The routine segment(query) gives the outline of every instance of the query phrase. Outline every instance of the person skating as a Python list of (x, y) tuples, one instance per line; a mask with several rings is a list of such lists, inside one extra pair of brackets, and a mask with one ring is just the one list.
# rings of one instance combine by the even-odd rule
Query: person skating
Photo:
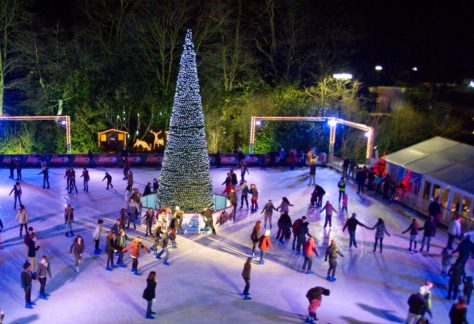
[(78, 274), (79, 270), (79, 264), (81, 263), (85, 247), (84, 241), (82, 237), (83, 236), (78, 235), (74, 240), (70, 248), (69, 252), (70, 254), (74, 254), (75, 260), (75, 270)]
[(136, 203), (132, 196), (130, 197), (127, 208), (128, 220), (126, 228), (127, 229), (129, 228), (131, 223), (132, 223), (135, 230), (136, 230), (136, 221), (138, 213), (138, 208)]
[(276, 238), (282, 244), (284, 244), (285, 238), (286, 240), (290, 239), (291, 235), (291, 230), (292, 224), (290, 216), (286, 213), (282, 213), (277, 223), (278, 229), (277, 235)]
[(46, 165), (38, 174), (39, 175), (43, 174), (43, 184), (42, 188), (45, 189), (50, 189), (49, 178), (49, 169)]
[(69, 203), (67, 205), (64, 211), (65, 224), (66, 230), (66, 237), (73, 236), (74, 236), (72, 226), (73, 221), (74, 223), (74, 210)]
[(254, 226), (250, 237), (252, 242), (252, 258), (255, 258), (256, 256), (256, 247), (260, 239), (261, 235), (261, 222), (259, 219), (257, 222), (256, 220), (255, 226)]
[(115, 269), (114, 260), (114, 255), (116, 251), (116, 246), (115, 244), (116, 240), (116, 236), (114, 232), (110, 231), (107, 235), (106, 240), (105, 251), (107, 255), (107, 259), (106, 270), (111, 272), (114, 267)]
[(436, 232), (436, 228), (442, 216), (441, 211), (441, 206), (439, 203), (439, 197), (435, 197), (433, 201), (429, 204), (428, 209), (428, 211), (429, 215), (433, 217), (433, 220), (435, 224), (434, 232), (433, 233), (433, 237), (435, 236)]
[(41, 260), (38, 266), (37, 276), (40, 283), (40, 292), (39, 297), (43, 299), (47, 299), (48, 295), (45, 291), (46, 284), (48, 275), (51, 280), (51, 276), (52, 277), (50, 264), (46, 256), (42, 256)]
[(33, 277), (31, 270), (31, 266), (29, 262), (25, 261), (23, 265), (23, 269), (21, 273), (21, 286), (25, 293), (25, 308), (30, 309), (32, 309), (34, 304), (31, 300), (31, 293)]
[(244, 300), (250, 300), (252, 299), (249, 291), (250, 287), (250, 283), (251, 269), (252, 258), (248, 257), (245, 263), (243, 268), (242, 275), (245, 285), (242, 295)]
[(9, 194), (10, 197), (13, 192), (14, 194), (14, 210), (16, 210), (17, 200), (20, 206), (22, 205), (21, 199), (22, 195), (22, 191), (20, 182), (18, 181), (16, 181), (16, 182)]
[(176, 240), (177, 234), (177, 219), (175, 218), (173, 218), (170, 223), (170, 227), (169, 225), (168, 230), (169, 239), (171, 243), (173, 248), (177, 248), (177, 244)]
[(20, 239), (22, 236), (22, 232), (24, 226), (25, 232), (26, 234), (28, 226), (27, 224), (29, 219), (29, 217), (28, 213), (24, 205), (20, 203), (18, 213), (17, 211), (16, 219), (18, 222), (20, 226)]
[(127, 176), (127, 186), (125, 190), (128, 191), (132, 190), (132, 189), (134, 182), (133, 172), (130, 170), (129, 169)]
[(232, 177), (230, 173), (231, 172), (227, 172), (226, 177), (223, 183), (221, 184), (224, 185), (225, 183), (225, 188), (222, 194), (227, 194), (230, 190), (232, 187)]
[(66, 179), (67, 184), (66, 189), (69, 193), (70, 189), (71, 173), (71, 168), (67, 168), (65, 172), (65, 174), (63, 178), (64, 179)]
[(458, 295), (459, 287), (459, 286), (462, 282), (465, 275), (464, 271), (461, 266), (458, 262), (455, 262), (450, 268), (448, 272), (449, 279), (447, 300), (456, 300)]
[(426, 241), (426, 251), (428, 255), (429, 253), (431, 239), (435, 230), (435, 224), (432, 216), (428, 216), (427, 220), (425, 222), (423, 227), (418, 230), (423, 230), (423, 236), (422, 238), (420, 252), (423, 252), (424, 246)]
[(29, 263), (31, 264), (32, 268), (31, 268), (33, 273), (36, 273), (37, 267), (37, 262), (36, 253), (40, 248), (40, 246), (37, 246), (36, 243), (37, 239), (35, 234), (34, 233), (30, 235), (30, 239), (28, 242), (28, 255)]
[(296, 252), (295, 252), (297, 255), (301, 253), (300, 252), (306, 241), (306, 236), (311, 237), (311, 236), (309, 233), (309, 222), (305, 221), (304, 223), (299, 226), (297, 234), (297, 239)]
[(153, 180), (153, 193), (157, 193), (159, 188), (159, 184), (157, 179), (155, 177)]
[(425, 287), (420, 287), (418, 293), (412, 294), (409, 298), (407, 302), (409, 307), (407, 318), (406, 320), (406, 324), (416, 324), (425, 312), (428, 312), (432, 318), (431, 312), (428, 308), (427, 302), (424, 296), (425, 292)]
[(121, 208), (120, 213), (120, 228), (125, 229), (127, 224), (128, 218), (127, 210), (125, 208)]
[(168, 247), (171, 234), (169, 230), (162, 228), (161, 244), (161, 248), (162, 247), (160, 252), (156, 253), (156, 259), (161, 260), (163, 255), (164, 253), (163, 264), (167, 266), (171, 265), (168, 261), (169, 257), (169, 251)]
[(251, 184), (250, 192), (252, 196), (251, 201), (251, 211), (252, 213), (257, 211), (258, 209), (258, 190), (256, 185), (255, 184)]
[(314, 156), (313, 155), (309, 161), (309, 181), (308, 186), (315, 185), (316, 167), (316, 160)]
[(162, 231), (162, 225), (159, 221), (155, 227), (153, 235), (154, 242), (150, 249), (151, 250), (155, 252), (155, 257), (157, 253), (157, 248), (160, 244), (161, 243)]
[(341, 212), (340, 210), (341, 215), (348, 215), (348, 195), (345, 193), (344, 192), (342, 199), (342, 205)]
[(229, 173), (230, 173), (232, 187), (235, 188), (237, 186), (238, 182), (237, 176), (235, 172), (234, 172), (232, 168)]
[(88, 184), (90, 180), (89, 170), (88, 172), (87, 168), (84, 168), (82, 172), (81, 178), (83, 178), (83, 190), (84, 192), (88, 192)]
[(119, 234), (117, 234), (115, 244), (118, 253), (118, 257), (116, 265), (119, 267), (125, 268), (126, 266), (124, 262), (123, 261), (123, 257), (124, 255), (123, 250), (127, 245), (127, 243), (129, 239), (125, 232), (125, 231), (122, 227), (119, 231)]
[(316, 207), (316, 208), (320, 208), (322, 205), (322, 201), (325, 194), (325, 190), (320, 186), (317, 183), (311, 195), (311, 198), (310, 205)]
[(341, 199), (342, 199), (344, 194), (345, 194), (346, 187), (346, 183), (345, 182), (344, 177), (341, 177), (338, 183), (339, 196), (338, 200), (339, 204), (341, 203)]
[(460, 218), (458, 215), (454, 215), (450, 222), (448, 229), (448, 237), (447, 248), (450, 250), (454, 249), (453, 248), (453, 244), (455, 239), (461, 235), (461, 223)]
[(71, 168), (70, 179), (70, 186), (69, 193), (73, 193), (73, 191), (75, 191), (77, 195), (78, 192), (76, 184), (75, 173), (74, 169)]
[(102, 180), (102, 181), (107, 180), (107, 185), (106, 190), (109, 190), (109, 188), (113, 189), (112, 180), (112, 176), (107, 172), (105, 172), (105, 175), (103, 179)]
[(248, 210), (249, 206), (248, 199), (248, 195), (250, 191), (247, 185), (247, 181), (245, 180), (244, 180), (241, 185), (240, 189), (241, 193), (241, 199), (240, 210), (241, 208), (242, 210), (244, 201), (245, 201), (247, 210)]
[(177, 234), (182, 235), (184, 234), (184, 231), (182, 227), (184, 215), (184, 213), (180, 208), (179, 206), (175, 206), (174, 218), (176, 219), (176, 226), (177, 226), (176, 230)]
[(319, 256), (316, 246), (315, 240), (311, 235), (304, 245), (303, 249), (304, 257), (304, 262), (302, 267), (302, 271), (307, 273), (305, 274), (311, 274), (314, 272), (310, 269), (312, 268), (312, 264), (313, 252), (318, 258)]
[(24, 244), (28, 247), (29, 242), (31, 238), (31, 236), (35, 234), (34, 231), (33, 227), (29, 227), (27, 233), (25, 235), (24, 240)]
[(289, 208), (290, 206), (294, 206), (295, 205), (291, 204), (287, 198), (288, 197), (283, 197), (281, 202), (279, 206), (276, 209), (282, 214), (288, 214), (289, 212)]
[(473, 278), (472, 276), (468, 276), (463, 279), (463, 294), (465, 298), (466, 304), (469, 305), (470, 303), (470, 299), (472, 294), (473, 286)]
[(128, 178), (128, 174), (130, 169), (128, 165), (128, 163), (124, 163), (123, 172), (123, 180), (127, 180)]
[(346, 222), (343, 228), (343, 233), (347, 227), (350, 236), (349, 245), (350, 249), (351, 248), (353, 244), (355, 248), (357, 248), (356, 239), (355, 237), (356, 231), (357, 226), (359, 225), (365, 228), (367, 228), (367, 226), (361, 223), (356, 217), (356, 213), (352, 213), (352, 216)]
[(264, 256), (268, 248), (272, 248), (272, 245), (270, 239), (270, 231), (268, 228), (264, 233), (264, 235), (260, 237), (259, 244), (260, 253), (260, 257), (259, 264), (262, 265), (264, 264)]
[(422, 287), (425, 289), (425, 293), (423, 295), (427, 303), (427, 309), (421, 314), (423, 319), (426, 312), (431, 312), (432, 302), (432, 294), (431, 289), (433, 288), (433, 284), (432, 282), (427, 280), (421, 287)]
[(209, 231), (207, 230), (211, 229), (213, 234), (216, 235), (216, 231), (214, 226), (213, 215), (213, 211), (209, 208), (205, 207), (207, 208), (204, 208), (204, 214), (203, 212), (205, 223), (204, 231)]
[(302, 216), (302, 217), (298, 219), (293, 222), (292, 227), (293, 237), (292, 250), (295, 251), (298, 234), (299, 227), (306, 221), (306, 216)]
[(22, 166), (20, 158), (17, 158), (15, 162), (15, 164), (17, 176), (16, 180), (19, 181), (23, 180), (22, 179)]
[(321, 209), (320, 214), (324, 211), (326, 211), (326, 213), (324, 227), (325, 228), (326, 228), (328, 224), (330, 228), (332, 225), (332, 217), (333, 211), (337, 213), (337, 211), (330, 202), (329, 200), (328, 200), (323, 208)]
[(156, 284), (157, 286), (156, 279), (156, 273), (155, 271), (151, 271), (148, 276), (147, 279), (147, 285), (143, 292), (142, 296), (147, 302), (146, 319), (154, 319), (154, 316), (156, 313), (152, 311), (152, 307), (153, 299), (155, 298)]
[(464, 297), (459, 297), (458, 301), (457, 303), (452, 305), (451, 310), (450, 308), (449, 316), (451, 323), (452, 324), (468, 324), (467, 317), (467, 309), (466, 302)]
[(446, 247), (444, 248), (443, 248), (441, 256), (442, 256), (442, 261), (441, 259), (442, 266), (441, 276), (445, 277), (447, 276), (448, 267), (449, 268), (451, 264), (452, 255)]
[(103, 229), (103, 221), (104, 220), (100, 219), (97, 221), (97, 225), (95, 226), (94, 231), (92, 237), (95, 243), (95, 248), (94, 253), (95, 255), (99, 255), (102, 251), (99, 247), (100, 237), (101, 234)]
[(356, 180), (358, 187), (357, 194), (359, 194), (363, 193), (364, 189), (364, 186), (366, 178), (367, 173), (362, 169), (360, 168), (358, 168), (358, 170), (356, 174)]
[(232, 218), (235, 223), (236, 220), (236, 211), (238, 202), (236, 190), (237, 189), (231, 188), (227, 195), (227, 198), (232, 206), (233, 206), (232, 213)]
[(308, 312), (308, 316), (305, 321), (305, 323), (314, 324), (316, 320), (318, 320), (316, 312), (319, 307), (320, 307), (322, 300), (322, 296), (329, 296), (330, 294), (330, 290), (319, 286), (310, 289), (306, 294), (306, 298), (308, 299), (309, 303)]
[(337, 259), (338, 255), (342, 257), (344, 257), (337, 246), (335, 240), (331, 240), (331, 244), (327, 247), (325, 255), (325, 261), (329, 261), (329, 268), (327, 272), (327, 277), (325, 278), (329, 281), (333, 282), (336, 280), (335, 276), (337, 265)]
[(261, 214), (264, 214), (264, 226), (266, 229), (268, 223), (270, 227), (271, 230), (272, 226), (272, 218), (273, 210), (277, 211), (277, 210), (274, 206), (271, 199), (270, 199), (264, 206), (261, 212)]
[(414, 218), (413, 217), (412, 222), (406, 230), (401, 233), (403, 234), (409, 231), (410, 232), (410, 236), (409, 251), (412, 251), (412, 244), (413, 246), (413, 250), (416, 254), (417, 250), (417, 243), (419, 227), (417, 220)]
[(246, 160), (244, 159), (243, 158), (240, 162), (241, 178), (241, 183), (243, 183), (245, 176), (246, 173), (249, 174), (249, 171)]
[(132, 266), (131, 270), (135, 275), (139, 276), (140, 274), (138, 271), (138, 259), (140, 254), (140, 250), (144, 250), (148, 253), (150, 253), (150, 251), (147, 247), (142, 244), (140, 238), (136, 237), (131, 244), (122, 249), (122, 252), (126, 253), (124, 252), (130, 251), (130, 256), (132, 259)]
[(149, 208), (145, 214), (144, 216), (145, 226), (146, 224), (145, 237), (147, 237), (149, 233), (149, 235), (152, 236), (152, 227), (154, 222), (155, 216), (153, 210), (154, 209)]
[(9, 164), (9, 170), (10, 172), (9, 179), (13, 179), (12, 180), (14, 179), (15, 162), (15, 158), (11, 158)]
[(378, 242), (380, 245), (380, 253), (382, 253), (383, 249), (383, 242), (384, 236), (386, 233), (389, 237), (390, 236), (389, 232), (387, 230), (383, 219), (379, 218), (377, 223), (372, 227), (367, 229), (374, 230), (376, 230), (375, 235), (375, 239), (373, 251), (374, 253), (376, 250)]
[(471, 255), (474, 256), (474, 244), (470, 239), (470, 235), (465, 235), (464, 238), (455, 250), (451, 251), (453, 255), (459, 252), (459, 256), (456, 260), (461, 266), (464, 271), (465, 267), (465, 266), (468, 260)]

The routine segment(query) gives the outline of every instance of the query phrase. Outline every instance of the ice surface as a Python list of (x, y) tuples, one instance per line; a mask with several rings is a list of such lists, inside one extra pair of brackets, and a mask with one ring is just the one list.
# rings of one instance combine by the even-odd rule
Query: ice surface
[[(332, 295), (323, 298), (322, 305), (318, 311), (319, 323), (402, 323), (406, 319), (408, 298), (427, 279), (434, 281), (433, 298), (433, 323), (449, 323), (448, 313), (452, 303), (445, 301), (447, 280), (440, 276), (440, 252), (446, 241), (446, 234), (441, 230), (432, 241), (431, 257), (407, 252), (408, 236), (400, 234), (408, 225), (413, 213), (395, 204), (389, 205), (370, 196), (357, 196), (353, 184), (348, 185), (349, 213), (356, 212), (360, 220), (369, 226), (373, 226), (379, 217), (384, 219), (391, 236), (385, 238), (384, 254), (371, 252), (375, 232), (357, 228), (358, 249), (347, 247), (348, 233), (342, 233), (343, 220), (335, 215), (332, 230), (324, 235), (323, 222), (316, 211), (307, 209), (311, 190), (307, 185), (307, 169), (288, 170), (251, 168), (247, 180), (258, 185), (260, 207), (271, 198), (277, 207), (283, 195), (296, 205), (290, 208), (291, 219), (307, 214), (311, 223), (310, 232), (316, 236), (320, 255), (324, 255), (324, 246), (332, 237), (337, 240), (345, 257), (340, 259), (336, 275), (337, 281), (331, 284), (324, 279), (328, 266), (321, 257), (313, 260), (314, 275), (307, 275), (300, 272), (304, 257), (292, 255), (291, 247), (279, 245), (274, 239), (278, 212), (274, 214), (272, 236), (273, 248), (269, 253), (265, 265), (252, 264), (251, 287), (253, 301), (243, 301), (239, 295), (244, 285), (241, 275), (243, 264), (250, 251), (250, 232), (255, 221), (262, 218), (261, 213), (251, 214), (244, 209), (238, 215), (238, 222), (226, 225), (214, 236), (178, 237), (178, 249), (171, 249), (170, 267), (165, 267), (151, 255), (142, 255), (138, 269), (144, 274), (139, 278), (130, 273), (130, 257), (126, 256), (128, 268), (105, 272), (106, 255), (93, 256), (92, 229), (98, 218), (105, 218), (105, 228), (110, 228), (125, 202), (123, 193), (126, 186), (121, 169), (108, 169), (113, 176), (114, 190), (105, 191), (105, 182), (101, 182), (105, 169), (92, 169), (88, 193), (82, 193), (82, 181), (77, 177), (78, 194), (68, 194), (65, 189), (64, 169), (50, 169), (51, 190), (43, 190), (41, 177), (36, 169), (23, 169), (23, 201), (29, 212), (31, 223), (39, 237), (38, 259), (44, 254), (48, 256), (51, 263), (53, 278), (49, 280), (46, 289), (51, 295), (48, 301), (38, 300), (39, 284), (35, 282), (32, 295), (37, 304), (32, 310), (24, 309), (23, 291), (20, 286), (21, 267), (28, 254), (21, 238), (13, 209), (13, 198), (7, 196), (14, 183), (8, 177), (8, 170), (0, 169), (0, 212), (5, 228), (0, 234), (0, 308), (6, 312), (5, 323), (133, 323), (148, 322), (144, 318), (146, 303), (142, 298), (147, 273), (155, 269), (158, 275), (157, 296), (154, 310), (158, 313), (156, 321), (160, 323), (302, 323), (307, 313), (308, 304), (305, 295), (309, 288), (320, 285), (330, 289)], [(78, 274), (73, 271), (73, 259), (68, 252), (72, 239), (65, 237), (63, 209), (67, 202), (75, 208), (75, 232), (84, 236), (86, 245), (85, 259)], [(339, 175), (328, 169), (318, 169), (316, 179), (327, 191), (326, 197), (337, 204), (337, 183)], [(141, 189), (160, 172), (152, 169), (133, 169), (137, 186)], [(226, 169), (211, 170), (215, 192), (221, 192)], [(144, 234), (144, 227), (131, 232), (132, 236)], [(472, 275), (472, 264), (467, 265), (468, 272)], [(474, 316), (471, 311), (468, 321), (474, 321)], [(105, 242), (102, 235), (101, 249)]]

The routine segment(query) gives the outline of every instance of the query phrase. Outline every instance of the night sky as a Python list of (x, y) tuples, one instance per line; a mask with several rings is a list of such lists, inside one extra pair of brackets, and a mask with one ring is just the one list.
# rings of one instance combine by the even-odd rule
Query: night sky
[[(414, 79), (418, 81), (461, 82), (465, 79), (474, 77), (474, 44), (472, 34), (474, 18), (474, 1), (377, 1), (373, 0), (353, 1), (336, 1), (312, 1), (315, 12), (308, 11), (309, 19), (312, 15), (321, 14), (321, 7), (325, 17), (353, 31), (357, 38), (353, 53), (345, 66), (360, 79), (370, 81), (377, 77), (382, 78), (387, 82), (395, 82), (399, 80)], [(75, 10), (76, 0), (38, 0), (34, 8), (46, 25), (56, 24), (58, 20), (67, 30), (82, 20)], [(381, 75), (377, 75), (373, 68), (377, 64), (383, 65), (384, 69)], [(415, 75), (411, 70), (413, 66), (417, 66), (419, 70)], [(247, 7), (251, 8), (252, 1), (244, 1)], [(247, 15), (258, 14), (254, 12), (248, 12)]]

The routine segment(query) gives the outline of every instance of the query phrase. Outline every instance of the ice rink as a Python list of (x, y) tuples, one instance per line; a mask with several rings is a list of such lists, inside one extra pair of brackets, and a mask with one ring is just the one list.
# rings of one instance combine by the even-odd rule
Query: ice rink
[[(331, 289), (331, 296), (324, 297), (318, 313), (319, 323), (404, 323), (407, 313), (407, 299), (426, 279), (434, 282), (432, 311), (434, 323), (449, 323), (448, 313), (452, 303), (446, 300), (447, 279), (440, 276), (441, 266), (440, 252), (447, 240), (446, 230), (439, 230), (432, 243), (430, 256), (408, 252), (408, 234), (401, 235), (415, 214), (396, 204), (391, 205), (366, 195), (358, 196), (352, 183), (348, 183), (349, 213), (356, 212), (360, 221), (371, 227), (379, 217), (385, 220), (390, 237), (385, 237), (383, 254), (371, 252), (375, 231), (357, 228), (358, 248), (348, 249), (348, 232), (342, 233), (344, 219), (334, 214), (332, 230), (325, 232), (322, 226), (324, 221), (315, 209), (307, 210), (312, 187), (307, 186), (307, 169), (284, 170), (251, 168), (247, 181), (258, 185), (260, 210), (269, 198), (277, 207), (284, 195), (296, 206), (289, 208), (292, 221), (304, 215), (309, 217), (311, 234), (316, 237), (320, 257), (313, 260), (313, 275), (302, 274), (303, 257), (292, 254), (291, 246), (278, 244), (274, 238), (279, 212), (274, 213), (272, 236), (273, 245), (263, 266), (253, 262), (251, 285), (252, 301), (244, 301), (239, 295), (244, 285), (241, 275), (244, 262), (251, 249), (250, 234), (255, 221), (263, 218), (259, 211), (251, 215), (245, 208), (239, 212), (237, 222), (225, 226), (214, 236), (178, 237), (178, 249), (171, 249), (170, 266), (166, 267), (150, 254), (140, 258), (139, 270), (143, 276), (133, 276), (130, 271), (130, 257), (126, 255), (127, 269), (118, 268), (111, 272), (105, 271), (106, 255), (95, 256), (93, 252), (92, 232), (97, 219), (103, 218), (106, 230), (110, 228), (124, 205), (124, 190), (126, 186), (121, 169), (108, 169), (113, 176), (114, 190), (107, 191), (102, 180), (105, 169), (90, 169), (91, 179), (88, 194), (82, 191), (81, 169), (76, 168), (77, 194), (68, 194), (65, 188), (64, 169), (50, 169), (51, 190), (42, 189), (42, 176), (37, 175), (38, 169), (23, 169), (23, 201), (29, 213), (30, 221), (38, 236), (38, 260), (43, 254), (49, 257), (53, 275), (45, 290), (51, 295), (47, 301), (37, 299), (40, 284), (34, 283), (32, 296), (37, 305), (32, 309), (24, 309), (24, 294), (19, 282), (22, 265), (27, 255), (27, 249), (20, 238), (13, 208), (13, 197), (8, 196), (14, 182), (8, 179), (8, 169), (0, 169), (0, 215), (5, 227), (0, 236), (0, 308), (6, 312), (5, 323), (131, 323), (154, 322), (145, 319), (146, 302), (142, 297), (148, 271), (157, 270), (156, 323), (302, 323), (307, 313), (308, 300), (304, 297), (308, 289), (318, 285)], [(73, 271), (74, 259), (68, 252), (73, 239), (65, 236), (63, 209), (67, 202), (75, 208), (74, 232), (85, 237), (85, 257), (79, 273)], [(328, 240), (335, 238), (345, 257), (338, 260), (337, 281), (332, 283), (325, 280), (328, 264), (323, 257)], [(337, 183), (339, 176), (335, 171), (318, 168), (316, 180), (327, 192), (325, 197), (337, 205)], [(158, 176), (159, 171), (152, 169), (133, 169), (136, 187), (142, 191), (147, 182)], [(227, 168), (212, 169), (215, 192), (221, 193)], [(129, 232), (132, 237), (144, 234), (144, 227)], [(472, 275), (472, 259), (467, 266), (468, 275)], [(468, 315), (470, 322), (474, 322), (472, 306)], [(100, 247), (104, 250), (105, 238), (103, 234)]]

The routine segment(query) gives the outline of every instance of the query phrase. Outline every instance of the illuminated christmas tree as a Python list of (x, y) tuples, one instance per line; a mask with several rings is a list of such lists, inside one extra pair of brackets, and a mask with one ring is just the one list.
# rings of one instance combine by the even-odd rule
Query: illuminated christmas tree
[(197, 76), (196, 56), (193, 43), (191, 29), (186, 34), (184, 48), (181, 58), (169, 129), (168, 140), (164, 153), (158, 197), (160, 207), (169, 207), (180, 206), (183, 211), (200, 211), (205, 207), (211, 207), (213, 201), (212, 184), (209, 169), (208, 152), (198, 75)]

